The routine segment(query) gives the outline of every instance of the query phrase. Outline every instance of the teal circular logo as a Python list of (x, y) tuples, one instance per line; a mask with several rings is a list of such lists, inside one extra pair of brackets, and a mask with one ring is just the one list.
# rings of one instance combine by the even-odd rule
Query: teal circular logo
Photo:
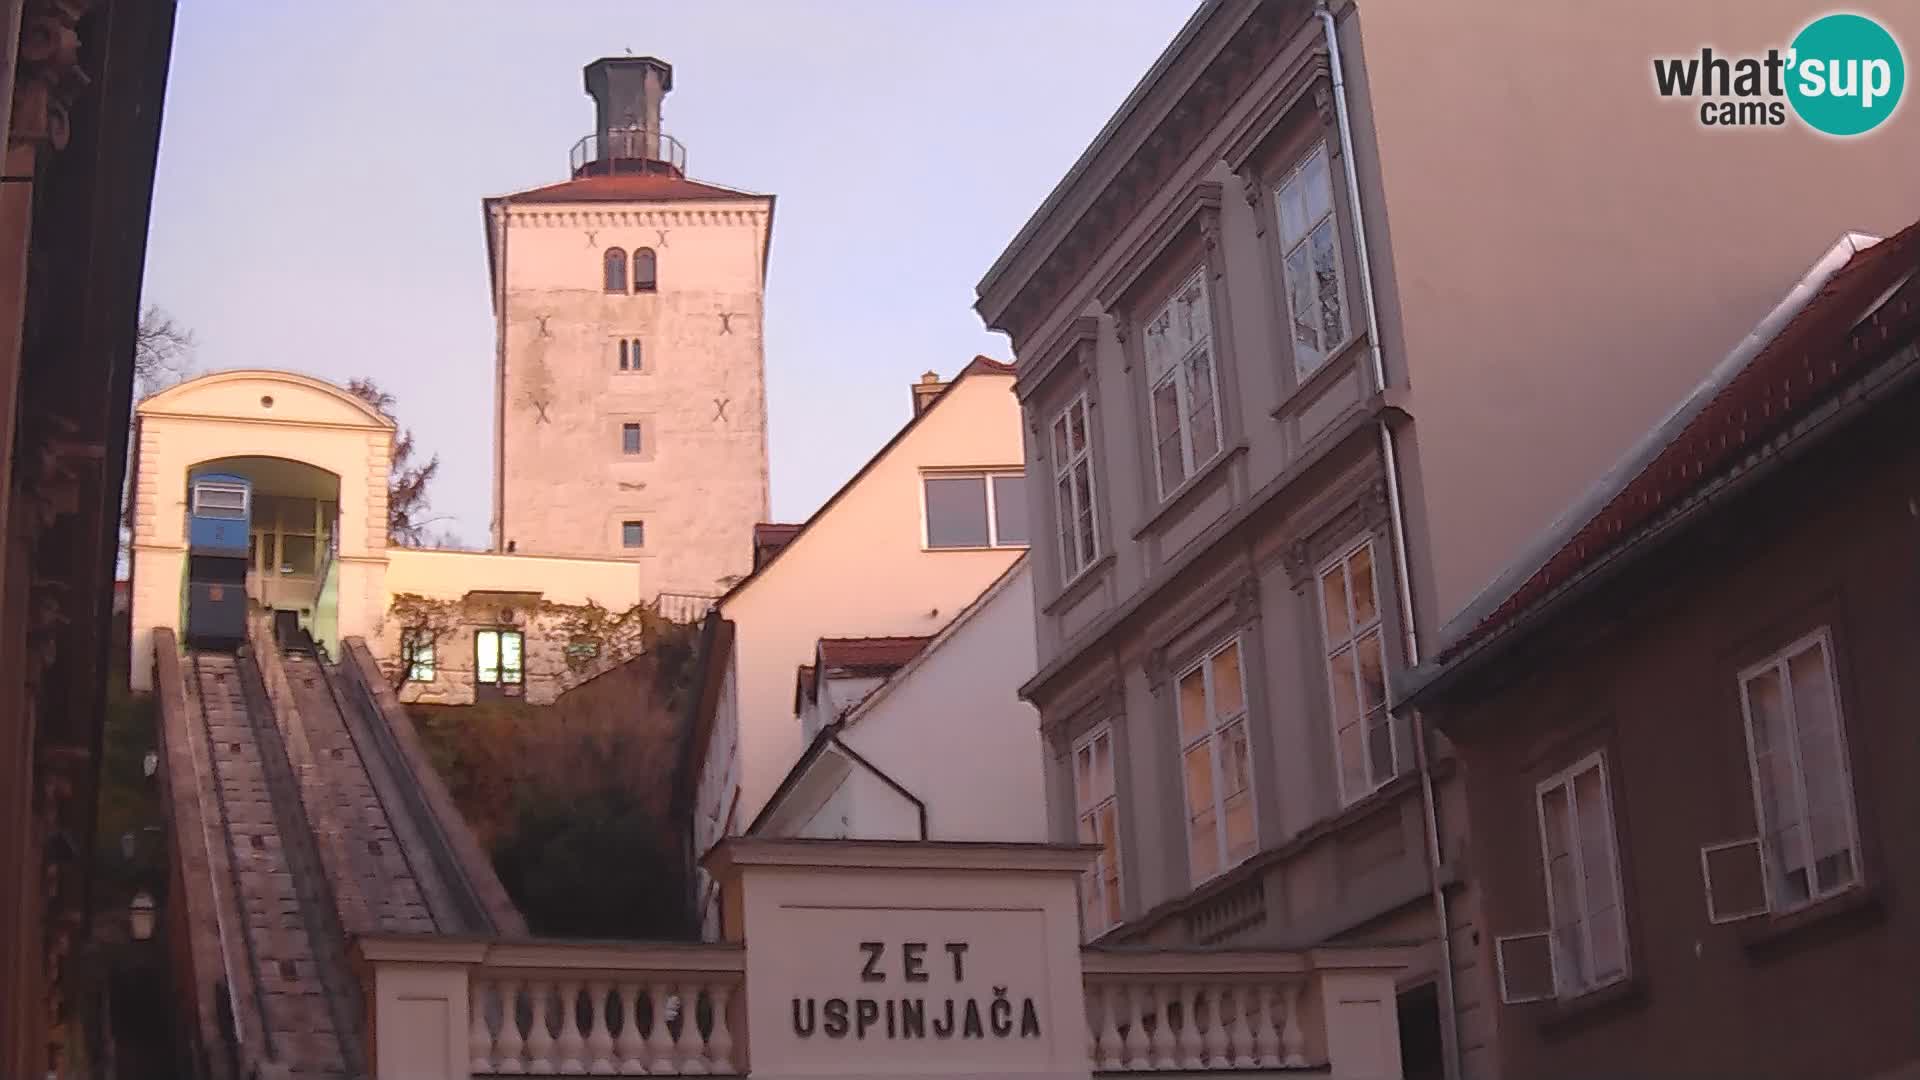
[(1904, 61), (1898, 44), (1888, 31), (1873, 20), (1856, 14), (1842, 13), (1823, 16), (1804, 27), (1790, 44), (1787, 95), (1796, 113), (1807, 125), (1825, 134), (1842, 137), (1863, 134), (1882, 124), (1895, 110), (1904, 90)]

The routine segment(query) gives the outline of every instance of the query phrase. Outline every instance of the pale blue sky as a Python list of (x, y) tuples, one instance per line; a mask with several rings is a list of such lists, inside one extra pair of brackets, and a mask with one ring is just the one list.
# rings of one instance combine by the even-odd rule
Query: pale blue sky
[(975, 283), (1195, 8), (1193, 0), (882, 0), (803, 3), (447, 0), (199, 0), (181, 5), (165, 115), (144, 293), (197, 335), (194, 368), (287, 367), (338, 381), (368, 373), (397, 396), (400, 418), (443, 463), (433, 506), (468, 543), (484, 542), (490, 513), (492, 328), (485, 277), (480, 198), (565, 179), (568, 148), (593, 125), (580, 68), (599, 55), (658, 55), (676, 68), (664, 126), (686, 144), (693, 177), (778, 195), (768, 299), (767, 356), (774, 517), (805, 518), (906, 419), (911, 381), (928, 368), (949, 375), (977, 352), (1007, 359), (1005, 338), (985, 332), (971, 307)]

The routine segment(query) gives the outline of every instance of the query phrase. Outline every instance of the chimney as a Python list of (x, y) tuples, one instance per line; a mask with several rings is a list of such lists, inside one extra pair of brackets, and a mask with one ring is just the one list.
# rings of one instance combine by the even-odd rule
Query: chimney
[[(672, 88), (672, 66), (654, 57), (628, 57), (598, 59), (584, 68), (585, 86), (596, 107), (597, 162), (607, 171), (649, 171), (653, 168), (679, 168), (670, 155), (662, 153), (661, 111), (663, 98)], [(619, 162), (629, 162), (627, 169), (618, 169)]]
[(936, 372), (930, 371), (924, 373), (918, 382), (912, 386), (913, 400), (913, 415), (917, 417), (924, 412), (929, 403), (945, 389), (949, 384), (940, 380)]

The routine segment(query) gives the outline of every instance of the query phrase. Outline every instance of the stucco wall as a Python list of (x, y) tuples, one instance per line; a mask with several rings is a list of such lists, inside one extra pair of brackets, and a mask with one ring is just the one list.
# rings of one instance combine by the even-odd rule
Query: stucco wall
[[(730, 685), (722, 692), (709, 759), (731, 742), (736, 745), (737, 777), (729, 781), (724, 766), (708, 772), (698, 796), (701, 817), (723, 822), (737, 784), (740, 823), (750, 822), (803, 749), (799, 723), (792, 710), (795, 667), (810, 661), (820, 636), (930, 635), (939, 629), (1012, 564), (1022, 549), (928, 551), (923, 546), (920, 484), (923, 467), (1014, 466), (1022, 459), (1019, 414), (1009, 375), (977, 374), (965, 377), (862, 477), (803, 531), (760, 575), (723, 602), (720, 613), (736, 625)], [(737, 716), (737, 732), (725, 731), (729, 716)]]
[[(997, 591), (878, 694), (853, 713), (841, 740), (927, 804), (929, 839), (959, 841), (1044, 842), (1049, 839), (1042, 777), (1044, 760), (1036, 710), (1018, 698), (1018, 688), (1034, 667), (1034, 634), (1031, 571), (1023, 563)], [(879, 802), (879, 820), (868, 820), (869, 801), (860, 799), (852, 825), (856, 838), (881, 838), (899, 811), (891, 803)]]
[[(761, 296), (771, 201), (752, 199), (655, 205), (621, 204), (516, 205), (508, 214), (500, 260), (506, 278), (505, 359), (498, 469), (500, 547), (511, 541), (519, 552), (629, 558), (639, 563), (647, 589), (714, 594), (751, 566), (751, 526), (769, 515)], [(658, 291), (638, 294), (603, 292), (602, 255), (611, 246), (655, 249), (658, 262)], [(624, 337), (642, 341), (642, 370), (620, 371), (617, 342)], [(621, 522), (643, 520), (646, 546), (638, 551), (622, 547)], [(621, 431), (626, 422), (642, 425), (642, 454), (624, 454)]]
[(392, 594), (413, 593), (432, 598), (456, 599), (474, 590), (539, 592), (548, 602), (573, 605), (596, 603), (618, 613), (651, 598), (642, 594), (639, 570), (630, 562), (606, 559), (556, 558), (397, 547), (388, 553), (387, 588)]

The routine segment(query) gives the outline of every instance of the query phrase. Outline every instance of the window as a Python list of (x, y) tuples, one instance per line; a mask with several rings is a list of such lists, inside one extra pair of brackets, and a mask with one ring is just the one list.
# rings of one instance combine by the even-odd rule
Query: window
[(1824, 628), (1739, 675), (1768, 904), (1774, 912), (1792, 911), (1847, 889), (1860, 881), (1858, 832), (1830, 639)]
[(230, 519), (244, 519), (247, 515), (247, 488), (243, 485), (214, 482), (201, 482), (195, 486), (194, 515), (200, 517)]
[(927, 474), (923, 480), (927, 548), (974, 548), (1024, 546), (1029, 539), (1023, 472), (992, 472), (988, 473)]
[(1088, 397), (1082, 393), (1056, 416), (1052, 425), (1052, 462), (1055, 480), (1057, 521), (1061, 546), (1062, 579), (1070, 581), (1090, 566), (1099, 557), (1094, 495)]
[(1164, 498), (1220, 452), (1221, 440), (1214, 357), (1211, 351), (1211, 321), (1204, 266), (1189, 278), (1150, 321), (1145, 332), (1146, 367), (1151, 389), (1151, 425), (1160, 495)]
[(1556, 995), (1569, 998), (1625, 977), (1627, 970), (1627, 950), (1610, 795), (1602, 756), (1597, 753), (1536, 786), (1536, 804), (1547, 890), (1553, 979)]
[(1285, 291), (1297, 376), (1304, 377), (1317, 369), (1347, 336), (1344, 288), (1334, 198), (1326, 146), (1320, 142), (1281, 182), (1276, 193)]
[(401, 661), (406, 670), (405, 681), (414, 682), (432, 682), (436, 676), (434, 637), (431, 631), (423, 628), (409, 628), (403, 630), (401, 642)]
[(621, 435), (622, 439), (622, 453), (629, 455), (639, 455), (642, 451), (641, 425), (636, 422), (622, 423)]
[(630, 520), (622, 522), (622, 544), (624, 548), (635, 549), (644, 547), (644, 521)]
[(1178, 677), (1177, 709), (1188, 820), (1188, 849), (1192, 883), (1198, 884), (1218, 875), (1251, 855), (1256, 850), (1251, 763), (1240, 645), (1237, 636), (1208, 654)]
[(657, 282), (657, 259), (654, 251), (649, 248), (640, 248), (633, 251), (633, 288), (635, 292), (652, 292), (656, 290)]
[(1342, 803), (1350, 803), (1376, 790), (1399, 773), (1403, 757), (1410, 757), (1410, 747), (1402, 750), (1395, 720), (1386, 709), (1382, 629), (1371, 540), (1364, 541), (1320, 570), (1319, 582), (1330, 699)]
[(1116, 771), (1110, 730), (1104, 723), (1080, 738), (1073, 747), (1073, 779), (1079, 841), (1101, 846), (1093, 867), (1083, 874), (1081, 896), (1084, 930), (1089, 938), (1121, 922), (1121, 905)]
[(520, 685), (524, 682), (523, 659), (523, 636), (521, 632), (507, 629), (483, 629), (475, 632), (476, 682), (482, 685), (503, 687)]
[(637, 372), (642, 370), (642, 341), (636, 338), (622, 338), (617, 341), (618, 367), (621, 371)]
[(608, 248), (604, 255), (604, 292), (625, 294), (627, 290), (626, 268), (627, 262), (625, 251), (617, 248)]

